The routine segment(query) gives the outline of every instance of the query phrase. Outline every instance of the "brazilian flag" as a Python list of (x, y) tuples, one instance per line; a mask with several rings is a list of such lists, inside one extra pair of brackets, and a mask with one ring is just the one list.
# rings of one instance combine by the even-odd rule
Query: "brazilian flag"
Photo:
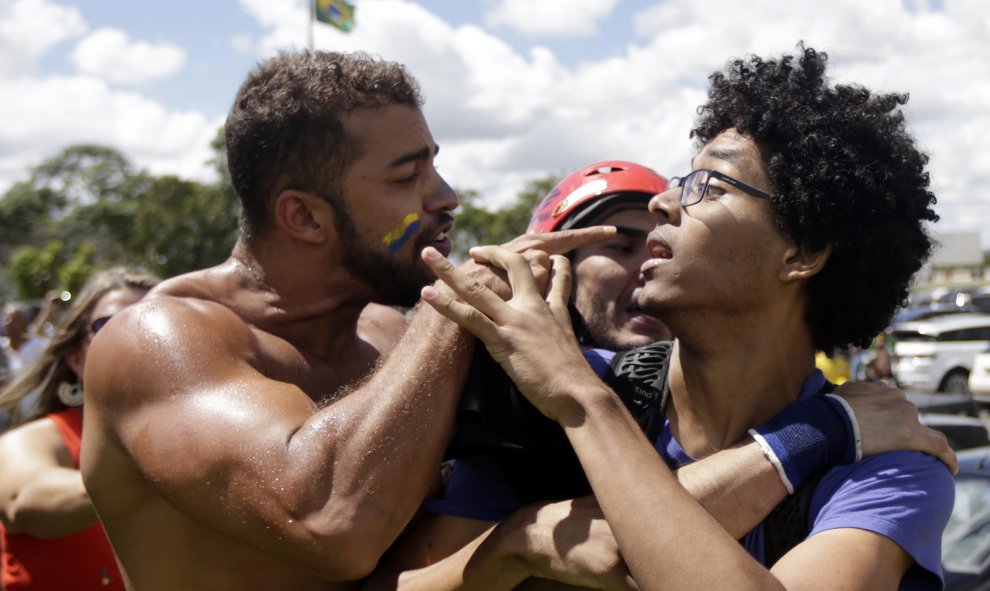
[(313, 0), (315, 3), (315, 14), (317, 21), (329, 24), (345, 32), (350, 31), (355, 26), (354, 16), (355, 6), (346, 0)]

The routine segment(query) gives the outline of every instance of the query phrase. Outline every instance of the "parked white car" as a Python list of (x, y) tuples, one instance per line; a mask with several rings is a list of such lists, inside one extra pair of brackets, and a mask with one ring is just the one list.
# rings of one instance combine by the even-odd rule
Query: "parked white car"
[(974, 358), (969, 378), (969, 388), (973, 398), (978, 401), (990, 403), (990, 348), (984, 352), (977, 354)]
[(969, 379), (974, 357), (990, 348), (990, 314), (948, 314), (925, 320), (899, 323), (894, 326), (892, 338), (894, 342), (894, 374), (898, 384), (902, 387), (931, 392), (969, 393)]

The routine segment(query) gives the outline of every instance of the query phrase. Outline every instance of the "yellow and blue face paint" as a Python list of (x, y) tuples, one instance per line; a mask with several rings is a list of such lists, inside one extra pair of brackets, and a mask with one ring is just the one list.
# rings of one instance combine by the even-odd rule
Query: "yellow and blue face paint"
[(399, 250), (408, 239), (414, 235), (421, 225), (418, 214), (414, 213), (410, 213), (404, 218), (402, 223), (395, 229), (389, 232), (384, 236), (383, 241), (387, 248), (389, 255), (392, 255)]

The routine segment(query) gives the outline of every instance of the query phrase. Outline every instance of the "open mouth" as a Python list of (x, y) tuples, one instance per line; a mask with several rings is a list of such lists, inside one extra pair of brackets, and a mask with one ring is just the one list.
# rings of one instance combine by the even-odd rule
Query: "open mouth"
[(649, 257), (641, 266), (640, 271), (645, 276), (653, 269), (658, 266), (663, 264), (671, 259), (673, 255), (672, 250), (668, 244), (655, 235), (651, 234), (647, 241), (647, 246)]
[(647, 241), (650, 258), (655, 259), (668, 259), (672, 258), (672, 250), (667, 244), (652, 237)]
[(452, 229), (453, 222), (447, 221), (427, 244), (434, 247), (446, 257), (450, 255), (452, 249), (452, 245), (447, 233)]

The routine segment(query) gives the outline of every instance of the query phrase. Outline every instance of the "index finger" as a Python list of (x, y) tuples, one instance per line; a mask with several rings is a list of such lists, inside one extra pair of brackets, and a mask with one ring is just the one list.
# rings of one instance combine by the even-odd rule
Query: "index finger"
[(519, 253), (533, 249), (543, 250), (549, 254), (563, 254), (580, 247), (604, 242), (615, 237), (617, 233), (616, 226), (593, 226), (585, 228), (556, 231), (551, 233), (531, 234), (520, 236), (507, 243), (503, 244), (502, 247)]

